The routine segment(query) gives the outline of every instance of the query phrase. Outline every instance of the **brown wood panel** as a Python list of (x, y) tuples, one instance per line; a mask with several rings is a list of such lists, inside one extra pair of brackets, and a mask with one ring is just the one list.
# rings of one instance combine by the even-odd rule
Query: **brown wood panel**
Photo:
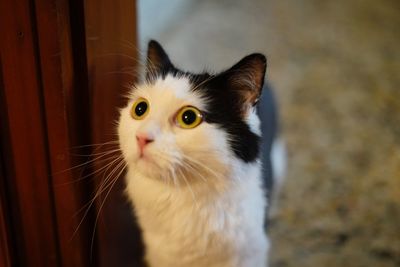
[[(127, 0), (86, 0), (85, 9), (87, 45), (87, 50), (90, 96), (92, 103), (92, 138), (94, 143), (101, 143), (116, 140), (115, 131), (115, 121), (118, 115), (118, 108), (123, 104), (122, 97), (126, 92), (126, 85), (133, 82), (137, 59), (136, 38), (136, 10), (135, 1)], [(124, 187), (123, 177), (120, 177), (102, 206), (102, 200), (106, 197), (107, 191), (97, 203), (100, 216), (98, 225), (99, 247), (99, 254), (100, 266), (139, 266), (143, 251), (141, 245), (139, 232), (133, 221), (131, 209), (123, 193)], [(98, 187), (105, 178), (99, 174), (96, 179)], [(99, 150), (104, 152), (107, 147)], [(103, 165), (97, 164), (97, 168)]]
[[(72, 167), (87, 161), (86, 157), (75, 157), (72, 153), (90, 154), (93, 149), (84, 145), (115, 140), (114, 123), (118, 113), (117, 108), (121, 106), (126, 84), (134, 81), (132, 75), (115, 72), (124, 72), (129, 68), (135, 73), (137, 53), (136, 44), (136, 11), (135, 0), (88, 0), (84, 2), (77, 0), (1, 0), (0, 5), (0, 29), (2, 34), (0, 45), (0, 108), (0, 215), (0, 266), (140, 266), (143, 252), (140, 240), (140, 233), (134, 222), (130, 206), (123, 194), (123, 179), (118, 180), (104, 205), (101, 198), (96, 204), (98, 211), (91, 211), (80, 226), (81, 214), (76, 214), (95, 193), (90, 179), (77, 181), (81, 176), (81, 170)], [(103, 166), (99, 161), (83, 175), (98, 170)], [(98, 228), (94, 233), (94, 218), (100, 213)], [(99, 186), (104, 176), (95, 176), (95, 184)]]
[(49, 170), (47, 154), (46, 133), (46, 128), (42, 109), (41, 86), (38, 64), (37, 46), (35, 32), (35, 20), (33, 16), (32, 2), (25, 0), (17, 1), (5, 0), (0, 2), (0, 20), (2, 40), (0, 44), (3, 84), (3, 97), (2, 102), (6, 107), (5, 114), (1, 114), (3, 123), (7, 121), (6, 125), (2, 127), (2, 156), (7, 162), (5, 168), (7, 182), (12, 206), (13, 223), (17, 233), (18, 258), (20, 266), (58, 266), (59, 250), (57, 240), (57, 230), (54, 223), (54, 211), (52, 190), (49, 186)]
[(95, 265), (96, 255), (91, 255), (90, 228), (92, 224), (90, 213), (80, 224), (83, 213), (77, 213), (89, 200), (91, 185), (85, 180), (80, 182), (81, 170), (73, 167), (83, 163), (87, 159), (74, 157), (70, 153), (88, 153), (88, 149), (71, 149), (72, 147), (90, 144), (89, 110), (87, 90), (86, 62), (83, 9), (83, 5), (81, 1), (53, 0), (38, 0), (35, 6), (43, 92), (45, 115), (47, 126), (48, 151), (52, 177), (51, 186), (54, 193), (54, 198), (61, 262), (62, 266), (75, 266), (73, 267)]

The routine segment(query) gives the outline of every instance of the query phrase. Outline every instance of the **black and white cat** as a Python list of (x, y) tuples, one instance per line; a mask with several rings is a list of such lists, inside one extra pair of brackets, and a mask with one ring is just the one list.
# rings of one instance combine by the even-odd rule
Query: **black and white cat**
[[(126, 177), (127, 191), (142, 230), (146, 249), (146, 262), (152, 267), (266, 267), (269, 243), (264, 228), (266, 201), (264, 186), (265, 174), (262, 169), (262, 157), (260, 152), (261, 138), (260, 122), (256, 109), (263, 87), (266, 68), (266, 58), (261, 54), (250, 54), (229, 69), (218, 74), (194, 74), (177, 69), (157, 41), (150, 41), (148, 48), (146, 81), (133, 87), (126, 107), (121, 109), (118, 130), (120, 147), (128, 169)], [(262, 144), (270, 153), (274, 129), (269, 129), (269, 141)], [(269, 156), (264, 159), (270, 167)]]

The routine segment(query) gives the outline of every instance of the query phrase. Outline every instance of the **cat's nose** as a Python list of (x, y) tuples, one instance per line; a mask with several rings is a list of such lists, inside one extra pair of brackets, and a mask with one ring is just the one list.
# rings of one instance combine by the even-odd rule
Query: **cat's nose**
[(155, 140), (151, 137), (147, 135), (136, 135), (136, 139), (141, 153), (142, 154), (144, 149), (146, 145), (154, 141)]

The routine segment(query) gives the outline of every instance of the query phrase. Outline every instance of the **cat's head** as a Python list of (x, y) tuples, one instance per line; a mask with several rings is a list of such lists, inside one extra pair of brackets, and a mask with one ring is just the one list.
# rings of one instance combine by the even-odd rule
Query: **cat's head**
[(119, 140), (124, 159), (130, 168), (148, 177), (162, 180), (175, 182), (180, 179), (190, 179), (194, 182), (206, 179), (219, 179), (239, 164), (253, 163), (258, 159), (260, 138), (259, 121), (255, 111), (255, 107), (260, 96), (264, 81), (266, 66), (266, 58), (261, 54), (252, 54), (245, 57), (232, 67), (227, 70), (217, 74), (211, 75), (207, 73), (194, 74), (177, 69), (172, 63), (162, 47), (155, 41), (150, 41), (147, 56), (146, 77), (145, 81), (133, 87), (127, 104), (121, 111), (118, 129)]

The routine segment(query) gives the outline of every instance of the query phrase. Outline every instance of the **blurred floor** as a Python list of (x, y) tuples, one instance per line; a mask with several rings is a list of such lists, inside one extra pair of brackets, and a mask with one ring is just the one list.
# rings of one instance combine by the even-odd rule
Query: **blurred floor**
[(273, 267), (368, 266), (392, 267), (400, 265), (400, 54), (400, 1), (345, 0), (335, 1), (227, 1), (192, 1), (175, 0), (167, 1), (141, 0), (139, 8), (141, 39), (142, 49), (149, 38), (155, 38), (163, 44), (177, 65), (190, 70), (220, 70), (227, 67), (246, 54), (257, 51), (268, 54), (268, 78), (274, 87), (279, 100), (283, 134), (287, 143), (289, 161), (287, 181), (279, 198), (277, 211), (272, 214), (272, 224), (269, 230), (272, 241), (271, 262)]

